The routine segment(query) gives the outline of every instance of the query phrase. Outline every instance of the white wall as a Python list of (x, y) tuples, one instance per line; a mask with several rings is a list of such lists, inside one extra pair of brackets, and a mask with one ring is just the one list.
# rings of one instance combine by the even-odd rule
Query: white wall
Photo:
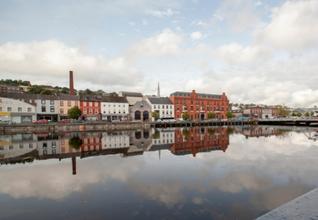
[(129, 113), (129, 108), (128, 103), (119, 103), (105, 102), (101, 102), (101, 111), (102, 115), (128, 115)]
[[(36, 102), (36, 113), (39, 114), (59, 114), (59, 100), (45, 100), (37, 99)], [(42, 106), (45, 106), (45, 111), (42, 111)], [(51, 111), (51, 106), (52, 108), (53, 111)]]
[(161, 105), (155, 104), (151, 104), (151, 108), (153, 110), (151, 110), (152, 112), (157, 111), (159, 112), (159, 118), (175, 118), (174, 111), (174, 105), (172, 104), (167, 104)]

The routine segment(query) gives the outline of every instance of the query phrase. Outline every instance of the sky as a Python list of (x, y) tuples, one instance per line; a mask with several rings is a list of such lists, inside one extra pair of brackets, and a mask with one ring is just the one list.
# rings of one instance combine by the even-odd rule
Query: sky
[(22, 79), (37, 83), (64, 86), (68, 86), (68, 71), (73, 69), (76, 89), (102, 89), (107, 92), (136, 91), (154, 95), (159, 81), (161, 89), (161, 95), (166, 96), (175, 91), (193, 91), (216, 94), (225, 92), (233, 103), (283, 104), (293, 107), (312, 107), (318, 103), (318, 0), (225, 0), (221, 1), (213, 0), (65, 0), (8, 0), (0, 2), (0, 78)]

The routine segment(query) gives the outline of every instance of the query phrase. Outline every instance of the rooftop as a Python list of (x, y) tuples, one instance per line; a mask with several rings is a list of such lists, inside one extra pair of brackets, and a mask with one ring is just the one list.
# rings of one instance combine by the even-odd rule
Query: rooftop
[(152, 104), (172, 104), (171, 100), (167, 97), (148, 97), (149, 102)]
[[(197, 93), (196, 93), (198, 97), (205, 98), (219, 99), (223, 96), (221, 95), (213, 94)], [(172, 96), (180, 96), (187, 97), (191, 96), (192, 93), (190, 92), (183, 92), (177, 91), (169, 95)]]
[(136, 92), (132, 92), (122, 91), (119, 93), (123, 96), (125, 96), (128, 97), (126, 96), (133, 97), (143, 97), (142, 93)]

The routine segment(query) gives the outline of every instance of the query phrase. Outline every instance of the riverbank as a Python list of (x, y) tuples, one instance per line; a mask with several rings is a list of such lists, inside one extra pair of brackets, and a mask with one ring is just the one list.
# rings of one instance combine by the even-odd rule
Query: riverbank
[(128, 130), (144, 129), (148, 129), (151, 127), (151, 123), (131, 122), (117, 122), (113, 123), (105, 122), (93, 122), (87, 123), (71, 123), (63, 124), (59, 123), (41, 124), (26, 124), (4, 125), (0, 125), (0, 134), (4, 134), (27, 133), (58, 133), (73, 132), (105, 131)]
[(258, 124), (254, 121), (240, 121), (230, 120), (226, 121), (216, 120), (209, 121), (203, 121), (197, 122), (189, 121), (167, 122), (113, 122), (97, 121), (81, 123), (64, 123), (34, 124), (22, 124), (4, 125), (0, 125), (0, 134), (30, 133), (57, 133), (72, 132), (87, 131), (85, 132), (94, 131), (108, 131), (125, 130), (148, 129), (152, 127), (162, 128), (177, 127), (185, 127), (208, 126), (226, 126), (245, 125)]

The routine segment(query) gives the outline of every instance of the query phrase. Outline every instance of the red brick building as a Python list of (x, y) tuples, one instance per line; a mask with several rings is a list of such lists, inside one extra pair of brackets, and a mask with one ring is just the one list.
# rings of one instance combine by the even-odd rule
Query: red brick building
[(80, 99), (80, 109), (82, 112), (83, 117), (87, 120), (100, 120), (101, 118), (101, 98), (100, 98), (96, 96), (81, 96)]
[(226, 114), (229, 110), (229, 101), (224, 92), (222, 95), (196, 93), (194, 89), (192, 92), (175, 92), (170, 95), (170, 99), (174, 105), (175, 114), (175, 118), (182, 118), (182, 113), (186, 111), (189, 115), (191, 120), (203, 120), (208, 119), (208, 113), (213, 112), (217, 118), (223, 119), (227, 117)]
[(173, 154), (180, 155), (191, 154), (195, 157), (198, 152), (207, 152), (215, 150), (221, 150), (225, 152), (229, 144), (229, 136), (227, 128), (220, 127), (215, 129), (209, 128), (211, 129), (205, 128), (195, 127), (188, 130), (181, 130), (179, 129), (175, 130), (175, 142), (170, 149)]

